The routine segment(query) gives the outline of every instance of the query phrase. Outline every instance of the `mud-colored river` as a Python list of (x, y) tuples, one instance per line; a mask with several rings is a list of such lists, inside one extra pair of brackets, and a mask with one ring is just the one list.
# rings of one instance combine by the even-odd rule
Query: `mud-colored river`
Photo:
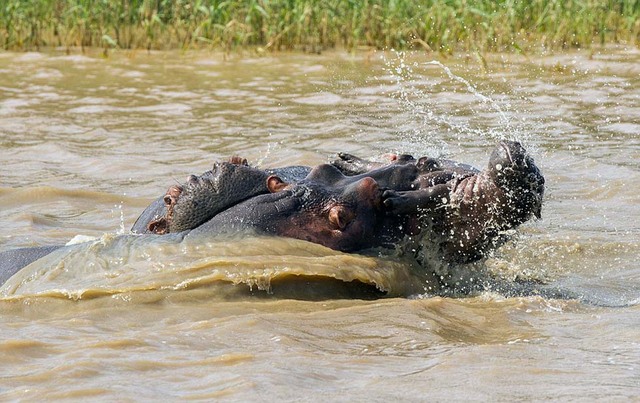
[[(640, 51), (624, 48), (534, 57), (493, 55), (482, 64), (472, 56), (433, 61), (433, 55), (360, 54), (286, 55), (259, 58), (200, 53), (114, 54), (108, 58), (50, 53), (0, 53), (0, 251), (23, 246), (64, 244), (78, 235), (96, 238), (68, 254), (54, 254), (24, 269), (0, 288), (0, 400), (90, 399), (111, 400), (199, 399), (317, 401), (595, 400), (618, 401), (640, 398)], [(484, 263), (460, 269), (460, 278), (485, 285), (492, 290), (453, 298), (421, 267), (401, 255), (345, 254), (301, 241), (252, 236), (232, 239), (213, 238), (194, 243), (144, 242), (115, 236), (128, 230), (144, 207), (173, 184), (209, 168), (213, 161), (240, 154), (259, 167), (324, 163), (339, 150), (374, 157), (390, 151), (446, 157), (483, 167), (497, 138), (520, 139), (532, 153), (548, 181), (542, 220), (523, 225), (515, 238)], [(575, 299), (506, 295), (501, 287), (536, 282)]]

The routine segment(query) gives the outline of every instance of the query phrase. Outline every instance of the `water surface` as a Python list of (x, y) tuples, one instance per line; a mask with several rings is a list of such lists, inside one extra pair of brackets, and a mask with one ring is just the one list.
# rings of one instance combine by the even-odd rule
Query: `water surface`
[[(64, 244), (77, 235), (97, 238), (70, 255), (53, 255), (26, 269), (1, 288), (0, 395), (3, 399), (99, 398), (104, 400), (135, 399), (326, 400), (424, 400), (637, 399), (640, 386), (640, 105), (640, 51), (620, 49), (539, 57), (487, 56), (487, 67), (464, 55), (435, 62), (433, 54), (362, 54), (284, 55), (256, 58), (204, 53), (117, 53), (108, 58), (52, 53), (0, 53), (0, 223), (0, 250), (37, 245)], [(486, 262), (466, 268), (460, 277), (498, 279), (502, 285), (536, 282), (565, 291), (577, 299), (559, 299), (548, 296), (509, 296), (493, 282), (485, 292), (452, 298), (436, 288), (437, 281), (411, 260), (392, 256), (345, 254), (296, 240), (255, 237), (207, 240), (196, 244), (120, 242), (116, 235), (126, 233), (144, 207), (173, 184), (209, 168), (213, 162), (237, 154), (262, 167), (324, 163), (339, 150), (376, 158), (388, 152), (443, 156), (483, 167), (497, 139), (519, 139), (532, 153), (548, 181), (542, 220), (527, 224)]]

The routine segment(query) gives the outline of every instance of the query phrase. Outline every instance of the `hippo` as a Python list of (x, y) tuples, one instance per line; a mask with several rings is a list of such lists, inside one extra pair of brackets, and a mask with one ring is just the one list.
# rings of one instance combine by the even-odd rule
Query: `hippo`
[[(131, 232), (159, 235), (178, 234), (177, 241), (185, 237), (250, 230), (262, 233), (305, 240), (346, 252), (352, 252), (377, 246), (394, 247), (407, 235), (414, 235), (429, 223), (439, 238), (444, 260), (465, 264), (479, 259), (503, 238), (502, 232), (523, 223), (533, 215), (539, 216), (544, 188), (544, 179), (532, 159), (518, 142), (500, 142), (491, 157), (488, 168), (482, 171), (464, 164), (424, 157), (417, 160), (409, 155), (394, 156), (388, 164), (373, 163), (342, 153), (338, 161), (314, 167), (290, 167), (265, 170), (250, 167), (244, 159), (235, 157), (226, 162), (219, 163), (199, 177), (190, 175), (185, 185), (170, 187), (166, 194), (151, 204), (137, 220)], [(0, 253), (0, 271), (5, 279), (19, 269), (60, 247), (42, 247)]]
[[(320, 167), (309, 180), (288, 184), (277, 175), (267, 175), (263, 184), (266, 193), (247, 198), (234, 204), (228, 200), (239, 200), (249, 192), (261, 193), (263, 189), (253, 185), (242, 189), (239, 195), (222, 195), (212, 200), (212, 205), (220, 206), (226, 203), (233, 204), (195, 228), (158, 235), (154, 234), (122, 235), (120, 237), (135, 236), (149, 237), (162, 236), (170, 237), (171, 241), (179, 242), (186, 237), (194, 237), (212, 234), (232, 233), (246, 231), (296, 238), (320, 244), (336, 250), (351, 252), (378, 244), (376, 236), (382, 233), (379, 217), (384, 216), (383, 191), (374, 178), (368, 176), (351, 178), (348, 184), (330, 187), (312, 177), (326, 178), (326, 169)], [(17, 249), (0, 253), (0, 284), (24, 267), (58, 249), (76, 247), (72, 246), (51, 246)], [(211, 189), (211, 184), (201, 179), (184, 188), (187, 198), (180, 195), (174, 200), (168, 199), (170, 207), (176, 207), (175, 212), (180, 212), (181, 203), (190, 208), (194, 206), (192, 196), (201, 197), (197, 189)], [(243, 170), (246, 165), (228, 162), (234, 166), (225, 168), (232, 178), (236, 169)]]
[[(541, 210), (546, 181), (533, 159), (519, 142), (511, 141), (501, 141), (491, 154), (487, 168), (475, 173), (465, 167), (452, 173), (451, 178), (441, 183), (432, 182), (415, 190), (405, 191), (387, 190), (383, 196), (385, 205), (393, 215), (410, 215), (425, 218), (433, 225), (432, 229), (439, 238), (438, 242), (445, 261), (457, 263), (469, 263), (483, 258), (487, 251), (494, 249), (506, 240), (505, 233), (534, 217), (541, 218)], [(442, 175), (439, 180), (446, 179), (447, 175)]]
[[(170, 187), (165, 197), (165, 215), (148, 224), (151, 229), (158, 222), (182, 222), (182, 226), (170, 230), (174, 232), (194, 229), (238, 200), (284, 189), (297, 183), (313, 187), (316, 193), (324, 191), (340, 193), (353, 184), (367, 177), (372, 178), (384, 192), (382, 196), (385, 213), (376, 217), (378, 231), (369, 244), (333, 247), (337, 249), (348, 250), (377, 246), (393, 247), (406, 235), (415, 235), (428, 225), (440, 238), (437, 243), (442, 250), (443, 259), (448, 262), (468, 263), (481, 259), (487, 250), (497, 247), (504, 238), (504, 231), (514, 228), (536, 215), (539, 219), (544, 188), (544, 178), (532, 159), (519, 142), (501, 141), (490, 157), (489, 166), (483, 171), (469, 165), (450, 160), (427, 157), (416, 159), (408, 154), (392, 155), (388, 163), (373, 162), (342, 152), (334, 162), (314, 167), (290, 167), (265, 170), (249, 167), (245, 159), (234, 157), (229, 163), (217, 164), (200, 177), (191, 176), (184, 187)], [(304, 239), (304, 234), (287, 235), (282, 227), (273, 233)], [(310, 234), (307, 240), (322, 243)], [(277, 175), (286, 176), (286, 182)], [(251, 217), (256, 223), (260, 217)], [(200, 214), (204, 208), (208, 214)], [(144, 212), (138, 222), (145, 218)], [(240, 180), (241, 186), (233, 183)]]
[(372, 177), (383, 189), (409, 190), (415, 187), (413, 183), (418, 176), (419, 171), (416, 165), (394, 163), (376, 167), (363, 174), (347, 176), (337, 167), (329, 164), (323, 164), (314, 168), (302, 166), (295, 166), (267, 169), (263, 170), (249, 166), (246, 160), (239, 157), (233, 157), (227, 162), (216, 162), (212, 169), (199, 176), (190, 175), (184, 185), (172, 185), (163, 197), (159, 198), (146, 208), (136, 221), (131, 230), (135, 233), (147, 233), (162, 234), (180, 232), (197, 228), (221, 212), (243, 201), (256, 196), (279, 191), (290, 185), (300, 183), (315, 183), (316, 192), (323, 186), (339, 192), (348, 186), (366, 177)]
[(205, 223), (189, 231), (188, 237), (246, 229), (248, 225), (262, 233), (299, 239), (323, 245), (332, 249), (347, 252), (352, 252), (373, 246), (378, 243), (377, 234), (381, 233), (380, 218), (384, 216), (384, 201), (382, 197), (383, 191), (373, 177), (362, 177), (342, 187), (330, 187), (320, 182), (306, 180), (288, 185), (270, 175), (270, 180), (279, 189), (275, 192), (257, 196), (223, 211)]
[[(276, 191), (278, 185), (283, 183), (282, 177), (289, 181), (296, 182), (303, 179), (311, 170), (311, 168), (294, 166), (280, 169), (262, 170), (249, 166), (246, 159), (235, 156), (226, 161), (214, 163), (213, 168), (199, 176), (189, 175), (185, 184), (171, 186), (164, 195), (150, 204), (137, 219), (132, 228), (131, 232), (142, 234), (146, 233), (161, 234), (180, 232), (195, 228), (204, 223), (220, 212), (241, 202), (252, 197)], [(177, 203), (179, 197), (181, 203)]]

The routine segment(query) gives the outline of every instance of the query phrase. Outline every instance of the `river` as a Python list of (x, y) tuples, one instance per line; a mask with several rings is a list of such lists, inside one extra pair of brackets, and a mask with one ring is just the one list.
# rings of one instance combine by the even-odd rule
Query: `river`
[[(481, 60), (470, 54), (444, 58), (429, 53), (327, 52), (321, 55), (284, 54), (262, 57), (200, 52), (113, 52), (107, 59), (95, 54), (0, 52), (0, 251), (27, 246), (64, 244), (80, 236), (90, 240), (76, 254), (50, 256), (28, 267), (0, 288), (0, 400), (98, 399), (113, 400), (455, 401), (580, 400), (626, 401), (640, 396), (640, 50), (621, 47), (533, 56), (496, 54)], [(345, 254), (302, 241), (255, 236), (210, 239), (196, 243), (120, 241), (145, 206), (172, 185), (209, 169), (212, 163), (237, 154), (262, 167), (324, 163), (341, 151), (377, 158), (390, 151), (444, 157), (483, 167), (498, 138), (518, 139), (528, 148), (548, 180), (541, 220), (527, 223), (487, 261), (461, 269), (465, 279), (488, 279), (484, 290), (467, 295), (437, 289), (436, 280), (410, 259), (388, 253)], [(558, 295), (510, 295), (497, 284), (539, 284), (561, 291)]]

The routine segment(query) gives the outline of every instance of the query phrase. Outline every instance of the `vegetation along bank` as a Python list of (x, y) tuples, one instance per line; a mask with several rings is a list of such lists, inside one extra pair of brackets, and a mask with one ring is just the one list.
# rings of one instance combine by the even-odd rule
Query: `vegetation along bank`
[(261, 51), (288, 50), (319, 51), (331, 48), (421, 49), (440, 52), (467, 51), (525, 51), (536, 49), (582, 48), (600, 44), (619, 43), (636, 46), (640, 43), (640, 0), (225, 0), (0, 0), (0, 42), (6, 50), (37, 50), (44, 46), (59, 47), (92, 47), (130, 49), (218, 48), (227, 51), (242, 48), (252, 48)]

